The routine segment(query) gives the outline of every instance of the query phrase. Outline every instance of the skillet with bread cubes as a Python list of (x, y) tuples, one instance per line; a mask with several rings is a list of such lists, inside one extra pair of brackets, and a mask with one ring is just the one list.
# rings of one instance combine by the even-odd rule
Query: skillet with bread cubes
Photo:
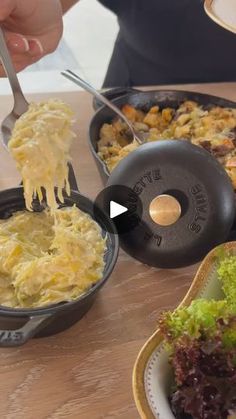
[[(141, 221), (137, 227), (127, 234), (120, 235), (120, 245), (125, 251), (138, 260), (151, 266), (166, 268), (174, 268), (195, 263), (202, 259), (213, 247), (232, 238), (235, 215), (235, 195), (232, 183), (222, 164), (208, 150), (191, 143), (188, 138), (161, 139), (140, 145), (119, 161), (111, 172), (99, 152), (98, 144), (101, 136), (101, 128), (106, 124), (111, 124), (115, 117), (114, 113), (94, 100), (94, 106), (97, 110), (90, 123), (89, 132), (89, 145), (104, 186), (124, 185), (136, 193), (142, 204), (143, 212)], [(156, 106), (160, 109), (171, 108), (176, 111), (186, 101), (196, 102), (206, 112), (215, 107), (236, 109), (236, 103), (216, 96), (185, 91), (169, 90), (139, 91), (130, 89), (126, 92), (118, 89), (106, 92), (118, 107), (129, 105), (145, 113), (149, 111), (151, 107)], [(118, 92), (121, 96), (114, 98)], [(231, 134), (235, 136), (233, 128)], [(232, 144), (236, 143), (234, 137)]]

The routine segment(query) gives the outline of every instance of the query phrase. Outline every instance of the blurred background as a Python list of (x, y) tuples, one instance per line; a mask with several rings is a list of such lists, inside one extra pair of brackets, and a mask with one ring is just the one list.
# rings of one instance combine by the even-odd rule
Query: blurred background
[[(112, 51), (118, 30), (118, 27), (115, 15), (106, 9), (95, 0), (81, 0), (64, 16), (64, 35), (56, 52), (49, 55), (19, 74), (19, 78), (25, 93), (32, 93), (52, 91), (62, 91), (75, 90), (77, 87), (60, 75), (60, 71), (64, 69), (69, 69), (73, 70), (97, 88), (101, 87)], [(0, 79), (0, 95), (11, 93), (7, 79)]]

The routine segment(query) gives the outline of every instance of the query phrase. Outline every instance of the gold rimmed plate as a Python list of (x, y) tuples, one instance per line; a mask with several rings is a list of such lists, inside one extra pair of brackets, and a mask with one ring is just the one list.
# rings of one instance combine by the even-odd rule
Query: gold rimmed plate
[[(135, 364), (133, 372), (133, 391), (135, 402), (141, 418), (146, 419), (175, 419), (168, 400), (170, 393), (173, 380), (173, 373), (168, 361), (168, 354), (164, 348), (163, 339), (158, 329), (148, 340), (140, 351)], [(189, 305), (195, 298), (217, 299), (221, 299), (223, 295), (217, 273), (218, 252), (220, 247), (233, 254), (236, 254), (236, 242), (231, 242), (214, 248), (205, 258), (201, 264), (192, 283), (191, 287), (179, 306)]]
[(204, 5), (205, 10), (209, 17), (215, 22), (219, 25), (228, 30), (236, 34), (236, 0), (205, 0)]

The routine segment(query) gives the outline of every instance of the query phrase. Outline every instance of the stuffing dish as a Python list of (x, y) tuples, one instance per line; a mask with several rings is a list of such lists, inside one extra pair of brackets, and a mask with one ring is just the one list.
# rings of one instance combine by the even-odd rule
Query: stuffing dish
[[(122, 107), (122, 111), (133, 124), (135, 129), (141, 132), (147, 142), (169, 139), (182, 139), (187, 140), (196, 145), (202, 147), (212, 154), (223, 166), (231, 179), (234, 189), (236, 189), (236, 109), (216, 106), (202, 106), (193, 101), (185, 101), (176, 109), (170, 107), (162, 109), (157, 106), (152, 106), (147, 112), (127, 104)], [(116, 117), (112, 122), (103, 124), (100, 130), (98, 145), (98, 156), (105, 162), (110, 173), (122, 159), (139, 146), (137, 142), (132, 140), (131, 134), (125, 123)]]

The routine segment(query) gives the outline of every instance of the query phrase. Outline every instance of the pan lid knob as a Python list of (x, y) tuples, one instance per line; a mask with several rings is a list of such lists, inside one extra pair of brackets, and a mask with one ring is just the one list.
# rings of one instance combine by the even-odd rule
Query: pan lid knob
[(177, 199), (169, 194), (163, 194), (156, 197), (152, 200), (150, 204), (149, 209), (150, 216), (155, 223), (162, 226), (168, 226), (173, 224), (178, 221), (181, 215), (181, 206)]

